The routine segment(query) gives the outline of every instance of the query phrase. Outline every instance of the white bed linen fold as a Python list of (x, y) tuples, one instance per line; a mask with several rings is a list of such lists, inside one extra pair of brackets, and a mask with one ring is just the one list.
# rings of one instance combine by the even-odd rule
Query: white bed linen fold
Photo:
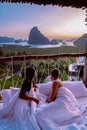
[(36, 103), (32, 102), (34, 101), (30, 102), (25, 100), (20, 99), (19, 96), (19, 92), (16, 92), (12, 98), (7, 105), (3, 106), (1, 110), (0, 111), (0, 130), (40, 130), (39, 126), (38, 125), (35, 117), (34, 116), (34, 107)]
[[(39, 92), (37, 93), (33, 92), (33, 96), (38, 97), (40, 101), (40, 103), (38, 106), (35, 102), (31, 101), (31, 102), (20, 99), (19, 98), (19, 92), (16, 92), (10, 101), (6, 105), (1, 108), (0, 113), (0, 130), (87, 130), (87, 106), (86, 99), (85, 97), (85, 102), (83, 102), (84, 100), (80, 100), (80, 98), (76, 99), (74, 96), (67, 88), (63, 87), (59, 89), (58, 93), (57, 98), (54, 102), (48, 103), (46, 103), (45, 98), (46, 100), (46, 96), (39, 93)], [(78, 104), (79, 101), (79, 106)], [(81, 105), (80, 103), (81, 101)]]

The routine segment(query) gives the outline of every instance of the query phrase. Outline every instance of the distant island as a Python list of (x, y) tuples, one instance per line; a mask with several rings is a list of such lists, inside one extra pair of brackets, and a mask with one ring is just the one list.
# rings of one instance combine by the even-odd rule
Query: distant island
[(61, 39), (53, 39), (50, 41), (47, 37), (42, 34), (38, 28), (39, 27), (33, 27), (30, 32), (28, 40), (28, 44), (33, 45), (46, 45), (50, 44), (55, 45), (61, 42), (63, 42), (63, 40)]
[(33, 27), (30, 32), (28, 40), (28, 44), (33, 45), (38, 45), (36, 44), (40, 45), (43, 45), (50, 44), (50, 43), (49, 39), (42, 34), (37, 27)]
[(25, 42), (29, 42), (25, 39), (23, 40), (21, 39), (15, 39), (10, 37), (4, 36), (0, 36), (0, 43), (16, 43)]
[(87, 41), (87, 34), (83, 34), (82, 36), (78, 38), (74, 38), (69, 40), (63, 41), (64, 40), (57, 38), (59, 39), (54, 39), (50, 40), (45, 36), (42, 34), (38, 28), (38, 26), (37, 28), (36, 26), (32, 28), (29, 34), (28, 40), (24, 39), (25, 40), (21, 39), (15, 39), (10, 37), (4, 36), (0, 36), (0, 43), (15, 43), (15, 45), (20, 43), (25, 42), (31, 46), (36, 45), (34, 46), (39, 45), (44, 45), (42, 46), (47, 45), (59, 45), (61, 42), (61, 46), (71, 46), (68, 44), (66, 44), (70, 42), (73, 43), (74, 46), (79, 46), (86, 47)]

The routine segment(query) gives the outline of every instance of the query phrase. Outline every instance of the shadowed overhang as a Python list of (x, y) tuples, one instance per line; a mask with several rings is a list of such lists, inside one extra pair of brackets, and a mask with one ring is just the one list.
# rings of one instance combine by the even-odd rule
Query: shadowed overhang
[(87, 8), (87, 0), (0, 0), (0, 2), (5, 2), (18, 3), (26, 3), (35, 4), (42, 5), (40, 4), (47, 5), (55, 5), (63, 7), (64, 6), (68, 7), (71, 6), (69, 7), (82, 8)]
[[(14, 3), (27, 3), (32, 4), (45, 5), (50, 5), (55, 6), (53, 5), (63, 7), (65, 7), (63, 6), (68, 7), (77, 8), (86, 9), (86, 15), (85, 22), (87, 22), (87, 0), (0, 0), (1, 3), (7, 2)], [(86, 24), (87, 26), (87, 23)]]

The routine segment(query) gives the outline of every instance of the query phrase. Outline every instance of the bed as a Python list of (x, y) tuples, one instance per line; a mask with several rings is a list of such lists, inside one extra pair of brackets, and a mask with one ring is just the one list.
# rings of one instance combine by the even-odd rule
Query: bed
[[(65, 87), (67, 87), (71, 92), (72, 90), (72, 92), (77, 100), (77, 101), (79, 105), (79, 107), (87, 106), (87, 90), (83, 82), (81, 81), (63, 81)], [(60, 126), (56, 129), (55, 130), (87, 130), (87, 112), (85, 112), (85, 113), (82, 118), (83, 118), (83, 122), (79, 123), (79, 124), (74, 122), (74, 123), (69, 124), (65, 125), (65, 124)], [(9, 89), (2, 90), (2, 102), (4, 102), (0, 104), (0, 109), (6, 106), (10, 100), (12, 96), (16, 96), (14, 95), (20, 91), (20, 88), (9, 87), (11, 88)], [(47, 96), (49, 96), (49, 95), (51, 88), (52, 82), (48, 82), (46, 83), (36, 84), (38, 88), (40, 94)], [(31, 109), (34, 109), (35, 105), (34, 102), (31, 107)], [(30, 129), (28, 130), (33, 130), (30, 126)], [(39, 130), (39, 128), (34, 129), (37, 130)], [(5, 129), (0, 129), (0, 130), (4, 130)], [(51, 129), (53, 130), (55, 129)]]

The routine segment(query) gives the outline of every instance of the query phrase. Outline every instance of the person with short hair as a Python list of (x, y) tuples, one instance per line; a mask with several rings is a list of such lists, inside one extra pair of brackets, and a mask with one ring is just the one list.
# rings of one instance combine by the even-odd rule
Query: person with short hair
[(56, 69), (52, 69), (50, 73), (51, 76), (51, 80), (53, 81), (52, 87), (52, 91), (50, 95), (46, 100), (47, 102), (51, 102), (55, 100), (57, 94), (58, 88), (62, 87), (63, 86), (64, 86), (62, 82), (58, 79), (59, 77), (59, 70), (55, 68)]
[(81, 116), (81, 112), (78, 107), (78, 103), (75, 97), (71, 91), (65, 87), (61, 80), (59, 80), (59, 70), (55, 68), (51, 70), (51, 74), (52, 86), (49, 87), (52, 87), (50, 94), (50, 96), (46, 98), (46, 102), (48, 102), (44, 104), (38, 108), (35, 114), (36, 114), (36, 118), (41, 129), (44, 130), (57, 130), (59, 126), (65, 125), (73, 123), (79, 123), (81, 121), (80, 114)]

